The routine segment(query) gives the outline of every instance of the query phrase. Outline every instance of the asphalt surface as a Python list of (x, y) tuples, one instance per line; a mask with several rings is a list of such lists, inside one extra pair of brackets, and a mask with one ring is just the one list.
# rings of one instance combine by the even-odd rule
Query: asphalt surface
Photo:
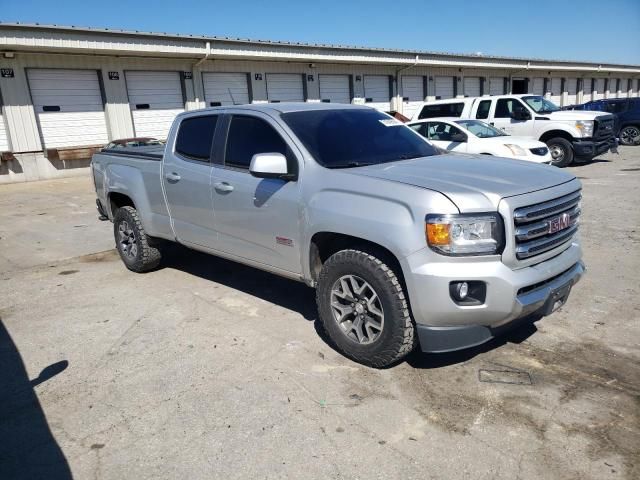
[(502, 340), (458, 354), (438, 355), (413, 354), (406, 362), (387, 370), (373, 370), (347, 360), (328, 346), (317, 326), (313, 291), (301, 284), (181, 248), (172, 248), (160, 270), (140, 275), (127, 271), (113, 250), (112, 224), (98, 221), (89, 178), (0, 186), (0, 478), (97, 479), (233, 478), (570, 479), (640, 479), (640, 148), (628, 147), (588, 164), (569, 168), (584, 182), (582, 236), (588, 273), (559, 312)]

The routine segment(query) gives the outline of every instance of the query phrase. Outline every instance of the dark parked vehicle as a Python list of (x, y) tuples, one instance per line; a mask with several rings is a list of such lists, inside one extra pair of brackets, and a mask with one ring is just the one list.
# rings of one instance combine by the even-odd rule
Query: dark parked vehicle
[(640, 98), (628, 98), (626, 99), (618, 98), (616, 99), (604, 99), (592, 101), (581, 105), (573, 105), (564, 108), (568, 110), (584, 110), (608, 112), (614, 114), (617, 118), (617, 134), (622, 145), (640, 145)]

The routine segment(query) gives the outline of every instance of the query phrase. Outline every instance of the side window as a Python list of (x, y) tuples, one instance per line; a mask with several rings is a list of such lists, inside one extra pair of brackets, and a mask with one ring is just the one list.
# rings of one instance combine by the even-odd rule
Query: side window
[(212, 144), (218, 117), (213, 115), (185, 118), (181, 123), (178, 132), (175, 145), (175, 151), (183, 156), (200, 161), (209, 161), (210, 157)]
[(459, 133), (463, 133), (455, 127), (445, 123), (441, 122), (434, 122), (429, 124), (428, 133), (428, 139), (436, 141), (451, 141), (452, 135)]
[(489, 113), (491, 104), (491, 100), (484, 100), (479, 103), (476, 115), (477, 120), (478, 119), (486, 119), (489, 117)]
[(517, 111), (522, 111), (529, 112), (518, 100), (514, 99), (498, 99), (494, 116), (496, 118), (510, 118), (512, 112)]
[(433, 118), (438, 117), (460, 117), (464, 108), (464, 103), (444, 103), (446, 104), (425, 105), (419, 115), (419, 119)]
[(287, 144), (273, 127), (260, 118), (248, 116), (234, 115), (231, 120), (226, 144), (225, 165), (232, 166), (238, 168), (248, 169), (253, 155), (260, 153), (280, 153), (287, 156)]
[(409, 125), (409, 127), (424, 137), (428, 136), (427, 135), (427, 123), (421, 123), (417, 124)]

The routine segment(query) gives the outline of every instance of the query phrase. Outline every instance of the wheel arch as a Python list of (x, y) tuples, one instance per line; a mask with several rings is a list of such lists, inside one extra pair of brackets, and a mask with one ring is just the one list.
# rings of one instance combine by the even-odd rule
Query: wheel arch
[(557, 129), (553, 129), (555, 130), (550, 130), (542, 134), (539, 140), (545, 143), (553, 138), (563, 138), (570, 142), (574, 142), (574, 138), (568, 131)]

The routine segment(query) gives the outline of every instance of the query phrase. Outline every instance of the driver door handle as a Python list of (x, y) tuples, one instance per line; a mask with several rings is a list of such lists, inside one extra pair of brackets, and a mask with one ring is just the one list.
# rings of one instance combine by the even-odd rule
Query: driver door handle
[(174, 172), (170, 173), (166, 173), (165, 177), (169, 182), (174, 183), (180, 181), (181, 177), (180, 175)]
[(235, 189), (234, 188), (233, 186), (226, 182), (218, 182), (214, 184), (214, 187), (217, 191), (222, 192), (231, 192)]

